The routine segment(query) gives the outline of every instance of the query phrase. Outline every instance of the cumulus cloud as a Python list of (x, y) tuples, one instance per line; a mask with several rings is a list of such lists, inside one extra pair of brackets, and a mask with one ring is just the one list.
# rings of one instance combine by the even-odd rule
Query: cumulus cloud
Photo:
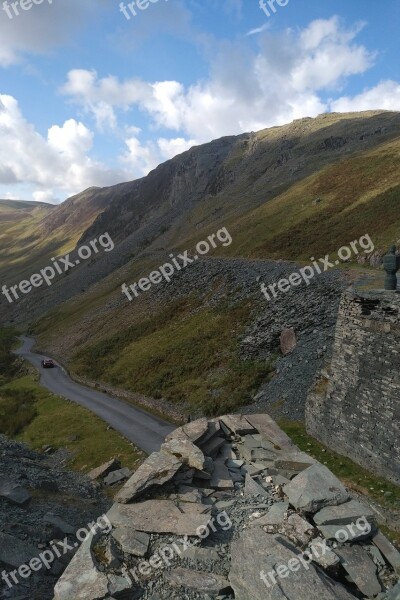
[[(319, 98), (321, 92), (337, 87), (350, 76), (365, 72), (374, 62), (376, 56), (354, 40), (363, 26), (346, 29), (336, 16), (330, 19), (314, 21), (302, 31), (296, 32), (289, 30), (279, 34), (265, 32), (259, 36), (259, 49), (253, 52), (244, 42), (222, 42), (211, 64), (209, 78), (186, 87), (178, 81), (163, 81), (149, 82), (138, 79), (121, 81), (114, 77), (100, 78), (95, 71), (75, 70), (69, 72), (62, 92), (94, 116), (97, 122), (115, 125), (118, 111), (136, 107), (149, 116), (153, 126), (169, 129), (188, 139), (204, 142), (220, 136), (240, 133), (286, 122), (301, 116), (314, 116), (326, 110), (329, 106)], [(144, 145), (143, 153), (148, 154), (148, 148)]]
[(87, 153), (91, 150), (93, 143), (93, 134), (84, 124), (73, 119), (69, 119), (62, 126), (54, 125), (48, 129), (47, 138), (41, 136), (29, 122), (23, 117), (16, 99), (8, 95), (0, 95), (0, 134), (2, 142), (0, 146), (0, 184), (30, 184), (36, 188), (34, 197), (39, 200), (54, 198), (54, 190), (60, 190), (68, 195), (79, 191), (92, 185), (107, 185), (126, 178), (127, 171), (109, 169), (103, 164), (90, 158)]
[(340, 112), (362, 111), (369, 110), (383, 109), (387, 110), (400, 111), (400, 84), (392, 80), (381, 81), (376, 87), (368, 89), (353, 97), (342, 97), (336, 100), (330, 101), (330, 106), (333, 111)]

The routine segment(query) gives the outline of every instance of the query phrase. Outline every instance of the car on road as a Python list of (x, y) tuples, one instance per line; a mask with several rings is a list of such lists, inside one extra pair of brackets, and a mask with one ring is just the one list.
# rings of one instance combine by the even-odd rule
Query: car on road
[(51, 359), (43, 359), (41, 362), (42, 367), (45, 368), (54, 368), (55, 366), (54, 361)]

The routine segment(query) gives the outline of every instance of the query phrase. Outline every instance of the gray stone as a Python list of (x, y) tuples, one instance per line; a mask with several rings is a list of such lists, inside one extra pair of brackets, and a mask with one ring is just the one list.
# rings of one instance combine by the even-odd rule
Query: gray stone
[(322, 465), (317, 464), (308, 468), (294, 478), (289, 484), (284, 487), (284, 493), (288, 496), (289, 502), (294, 508), (308, 512), (316, 512), (326, 506), (342, 504), (349, 499), (349, 495), (345, 488), (337, 478), (333, 475), (329, 469)]
[(118, 470), (121, 466), (120, 461), (114, 458), (113, 459), (92, 470), (88, 473), (88, 477), (92, 480), (96, 480), (106, 476), (112, 471)]
[(225, 459), (220, 458), (215, 461), (214, 466), (215, 466), (210, 483), (210, 487), (219, 490), (228, 490), (233, 489), (234, 485), (231, 477), (229, 471), (225, 465)]
[(364, 518), (372, 525), (375, 521), (375, 516), (373, 511), (367, 506), (355, 500), (351, 500), (338, 506), (329, 506), (322, 509), (314, 515), (314, 522), (318, 525), (343, 525), (355, 523), (359, 519)]
[(200, 527), (207, 527), (211, 517), (203, 512), (209, 509), (206, 506), (192, 503), (183, 503), (179, 509), (172, 500), (148, 500), (135, 504), (124, 505), (117, 503), (112, 506), (107, 515), (113, 527), (129, 527), (136, 530), (151, 533), (168, 533), (178, 535), (197, 535), (197, 529)]
[[(110, 596), (115, 596), (115, 598), (121, 598), (122, 593), (124, 598), (126, 592), (132, 589), (132, 583), (126, 577), (118, 575), (112, 573), (108, 575), (108, 587)], [(109, 596), (106, 597), (109, 598)]]
[(204, 466), (204, 456), (202, 451), (190, 439), (183, 430), (177, 430), (161, 447), (161, 451), (172, 454), (180, 460), (184, 464), (194, 469), (202, 470)]
[(254, 523), (261, 526), (271, 526), (269, 525), (277, 526), (282, 524), (287, 514), (290, 505), (286, 502), (278, 502), (273, 504), (267, 514), (257, 519)]
[(238, 468), (239, 469), (244, 465), (244, 461), (239, 459), (228, 459), (225, 464), (229, 469), (233, 468), (232, 469)]
[(294, 513), (289, 515), (287, 519), (283, 521), (282, 532), (290, 539), (296, 542), (300, 545), (303, 546), (309, 543), (312, 537), (314, 531), (314, 527), (299, 515), (296, 513)]
[(384, 600), (400, 600), (400, 582), (399, 582), (384, 596)]
[(219, 436), (215, 436), (204, 444), (202, 447), (204, 454), (212, 458), (216, 458), (218, 454), (221, 447), (226, 443), (225, 438)]
[(182, 502), (202, 502), (202, 496), (200, 492), (197, 488), (186, 486), (180, 486), (178, 496), (178, 500)]
[(29, 562), (33, 558), (38, 556), (39, 552), (34, 546), (13, 536), (0, 532), (0, 562), (5, 563), (6, 565), (18, 568), (21, 565)]
[(357, 528), (357, 526), (352, 527), (340, 525), (319, 525), (318, 529), (325, 539), (330, 540), (336, 539), (338, 541), (342, 543), (348, 541), (354, 542), (363, 540), (369, 538), (373, 534), (374, 530), (364, 529), (364, 530)]
[(347, 545), (335, 550), (335, 552), (339, 557), (344, 568), (358, 588), (363, 594), (370, 598), (376, 596), (382, 589), (376, 575), (376, 566), (365, 550), (360, 545), (355, 545), (349, 546)]
[(397, 574), (400, 575), (400, 554), (390, 541), (379, 531), (373, 536), (372, 541), (376, 545), (390, 565), (391, 565)]
[(123, 552), (135, 556), (144, 557), (148, 551), (150, 541), (150, 537), (147, 533), (135, 530), (129, 527), (117, 527), (112, 533), (112, 535), (119, 544)]
[(127, 468), (123, 468), (115, 471), (113, 471), (107, 475), (104, 479), (104, 483), (109, 486), (129, 478), (131, 474), (131, 470)]
[(67, 535), (74, 535), (76, 529), (62, 519), (52, 513), (49, 512), (44, 515), (43, 520), (44, 523), (52, 525), (56, 530), (62, 534)]
[(96, 566), (91, 550), (94, 539), (91, 534), (82, 544), (74, 556), (54, 588), (54, 600), (96, 600), (101, 599), (108, 595), (108, 580), (105, 574), (99, 571)]
[(280, 348), (283, 355), (285, 356), (291, 353), (295, 348), (297, 344), (296, 336), (295, 332), (293, 328), (284, 328), (281, 333), (280, 338)]
[(180, 587), (197, 592), (198, 593), (212, 595), (217, 595), (229, 589), (229, 583), (227, 579), (217, 574), (196, 571), (184, 568), (177, 568), (166, 574), (166, 578), (173, 587)]
[(268, 414), (256, 414), (254, 415), (246, 415), (246, 418), (249, 422), (261, 435), (263, 440), (271, 442), (276, 449), (296, 449), (296, 447), (288, 436), (282, 430)]
[[(231, 548), (232, 556), (231, 569), (229, 578), (237, 600), (346, 600), (355, 599), (343, 587), (316, 570), (312, 564), (308, 564), (308, 569), (303, 568), (299, 562), (297, 552), (288, 541), (278, 536), (268, 534), (258, 527), (251, 527), (242, 531), (237, 539), (233, 541)], [(275, 576), (276, 585), (272, 582), (268, 576), (271, 571)], [(283, 570), (279, 578), (277, 570), (281, 565)], [(292, 567), (292, 571), (287, 568), (290, 560)], [(296, 562), (297, 570), (293, 570)]]
[(0, 497), (2, 497), (11, 503), (19, 505), (23, 505), (30, 501), (31, 497), (27, 490), (18, 484), (13, 482), (5, 477), (0, 476)]
[(317, 537), (312, 540), (309, 546), (309, 549), (312, 554), (314, 561), (325, 569), (330, 568), (339, 564), (340, 560), (338, 556), (326, 545), (322, 537)]
[(242, 415), (226, 415), (220, 418), (220, 420), (233, 434), (242, 436), (248, 434), (257, 433), (257, 431), (253, 425)]
[(245, 495), (250, 496), (261, 496), (268, 497), (269, 493), (258, 483), (248, 474), (246, 474), (245, 479), (245, 484), (244, 491)]
[(173, 478), (182, 465), (181, 461), (172, 455), (161, 452), (155, 452), (149, 456), (146, 460), (137, 470), (118, 493), (115, 497), (116, 502), (125, 503), (130, 502), (138, 497), (151, 487), (162, 485)]
[(210, 563), (214, 563), (220, 559), (218, 552), (213, 548), (205, 547), (207, 548), (196, 547), (192, 546), (186, 550), (184, 557), (195, 561), (200, 561)]

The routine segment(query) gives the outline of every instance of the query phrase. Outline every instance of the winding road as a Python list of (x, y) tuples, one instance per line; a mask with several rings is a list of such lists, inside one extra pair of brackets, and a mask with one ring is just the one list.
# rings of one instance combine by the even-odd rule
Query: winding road
[(43, 386), (50, 391), (66, 398), (88, 409), (101, 418), (131, 442), (148, 454), (158, 450), (163, 442), (166, 435), (175, 429), (173, 425), (143, 410), (125, 402), (79, 384), (73, 381), (63, 367), (54, 361), (57, 367), (52, 369), (42, 369), (41, 360), (45, 357), (31, 351), (35, 342), (33, 338), (22, 336), (23, 345), (15, 353), (27, 360), (40, 372), (41, 377), (40, 381)]

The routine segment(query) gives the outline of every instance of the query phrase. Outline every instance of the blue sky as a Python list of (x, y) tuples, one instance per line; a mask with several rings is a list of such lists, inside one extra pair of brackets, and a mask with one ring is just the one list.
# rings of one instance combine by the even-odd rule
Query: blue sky
[[(399, 35), (400, 1), (393, 0), (275, 0), (275, 12), (266, 4), (265, 12), (255, 0), (137, 0), (144, 8), (128, 20), (121, 11), (119, 0), (47, 0), (24, 11), (18, 3), (14, 4), (17, 14), (0, 0), (0, 198), (18, 198), (57, 202), (92, 185), (107, 185), (143, 176), (158, 164), (191, 147), (222, 136), (256, 130), (333, 110), (341, 112), (375, 109), (400, 110)], [(129, 16), (128, 1), (123, 4)]]

